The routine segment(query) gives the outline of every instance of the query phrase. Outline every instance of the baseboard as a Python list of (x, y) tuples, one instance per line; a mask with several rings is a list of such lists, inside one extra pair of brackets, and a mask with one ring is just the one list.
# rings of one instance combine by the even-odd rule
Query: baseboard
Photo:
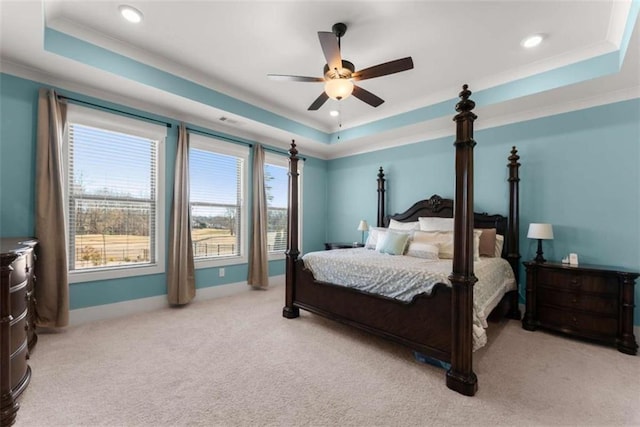
[[(78, 325), (100, 320), (103, 320), (141, 313), (168, 307), (167, 298), (165, 295), (151, 297), (77, 309), (70, 311), (69, 322), (70, 326)], [(246, 281), (228, 284), (206, 287), (197, 289), (194, 301), (200, 301), (227, 296), (250, 290)], [(284, 282), (284, 275), (270, 276), (270, 287), (280, 286)]]

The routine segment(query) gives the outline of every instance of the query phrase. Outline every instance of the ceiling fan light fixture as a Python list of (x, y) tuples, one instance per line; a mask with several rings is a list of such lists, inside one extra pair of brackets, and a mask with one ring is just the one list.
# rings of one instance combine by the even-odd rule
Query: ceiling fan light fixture
[(134, 23), (138, 23), (142, 21), (143, 14), (137, 9), (131, 6), (127, 5), (120, 5), (119, 10), (122, 16), (128, 21)]
[(353, 91), (354, 85), (352, 81), (348, 79), (338, 78), (340, 79), (335, 79), (327, 80), (325, 84), (325, 91), (328, 96), (332, 99), (337, 100), (342, 100), (347, 98), (351, 95)]

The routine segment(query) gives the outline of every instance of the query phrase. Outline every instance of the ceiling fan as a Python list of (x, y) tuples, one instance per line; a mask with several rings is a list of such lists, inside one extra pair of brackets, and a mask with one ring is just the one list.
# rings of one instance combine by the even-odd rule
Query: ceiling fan
[(345, 99), (352, 94), (357, 98), (373, 107), (377, 107), (385, 101), (370, 92), (354, 84), (353, 82), (392, 74), (412, 69), (413, 65), (412, 57), (408, 57), (384, 63), (356, 71), (353, 63), (341, 58), (340, 49), (340, 39), (346, 33), (347, 27), (344, 23), (335, 23), (332, 28), (332, 32), (318, 32), (319, 40), (327, 63), (324, 67), (324, 77), (311, 77), (273, 74), (268, 74), (269, 79), (283, 81), (310, 82), (325, 82), (325, 90), (307, 109), (312, 111), (317, 110), (330, 98), (337, 100)]

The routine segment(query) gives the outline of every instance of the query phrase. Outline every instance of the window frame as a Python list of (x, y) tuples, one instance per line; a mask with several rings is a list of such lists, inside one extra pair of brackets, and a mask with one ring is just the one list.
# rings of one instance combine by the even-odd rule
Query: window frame
[(81, 106), (69, 103), (67, 109), (67, 125), (64, 133), (62, 150), (63, 180), (64, 189), (63, 193), (65, 210), (64, 212), (66, 229), (65, 236), (65, 244), (68, 252), (71, 235), (69, 220), (69, 203), (70, 199), (68, 178), (69, 172), (69, 130), (71, 123), (149, 139), (156, 142), (155, 219), (155, 240), (153, 248), (155, 252), (155, 262), (141, 265), (125, 265), (76, 270), (72, 270), (68, 266), (68, 280), (70, 284), (93, 281), (114, 279), (164, 273), (166, 253), (165, 228), (166, 224), (165, 220), (166, 202), (165, 195), (166, 183), (165, 179), (166, 173), (165, 154), (167, 127), (140, 120)]
[[(303, 238), (302, 234), (303, 202), (303, 169), (304, 161), (299, 158), (298, 165), (298, 243), (299, 251), (303, 254), (302, 245)], [(289, 156), (284, 154), (279, 154), (271, 152), (265, 150), (265, 156), (264, 163), (285, 168), (288, 176), (289, 170)], [(286, 249), (281, 253), (273, 251), (268, 251), (268, 261), (282, 260), (286, 259)], [(289, 209), (288, 202), (288, 190), (287, 193), (287, 214)], [(287, 236), (287, 243), (288, 241), (288, 234)]]
[[(216, 138), (193, 133), (189, 133), (189, 148), (213, 152), (213, 153), (239, 157), (243, 159), (243, 168), (240, 178), (241, 197), (240, 204), (241, 215), (239, 227), (240, 234), (239, 245), (240, 250), (238, 255), (204, 258), (196, 258), (194, 255), (194, 264), (196, 269), (211, 268), (248, 263), (248, 217), (249, 215), (247, 202), (248, 198), (248, 181), (249, 159), (250, 151), (249, 147), (243, 144), (237, 144), (221, 140)], [(191, 199), (189, 202), (191, 213)]]

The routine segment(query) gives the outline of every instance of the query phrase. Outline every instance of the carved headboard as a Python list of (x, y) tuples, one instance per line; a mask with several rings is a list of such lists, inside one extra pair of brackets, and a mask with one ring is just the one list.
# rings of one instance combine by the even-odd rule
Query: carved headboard
[[(404, 212), (384, 217), (383, 227), (388, 227), (391, 219), (402, 222), (409, 222), (418, 221), (418, 217), (435, 217), (452, 218), (454, 210), (454, 201), (450, 199), (445, 199), (437, 195), (433, 195), (429, 199), (421, 200), (415, 203), (408, 209)], [(474, 228), (482, 229), (491, 228), (496, 228), (497, 234), (506, 236), (508, 220), (507, 217), (498, 214), (492, 215), (485, 213), (474, 213)], [(506, 257), (507, 253), (506, 246), (504, 244), (503, 249), (502, 257)]]

